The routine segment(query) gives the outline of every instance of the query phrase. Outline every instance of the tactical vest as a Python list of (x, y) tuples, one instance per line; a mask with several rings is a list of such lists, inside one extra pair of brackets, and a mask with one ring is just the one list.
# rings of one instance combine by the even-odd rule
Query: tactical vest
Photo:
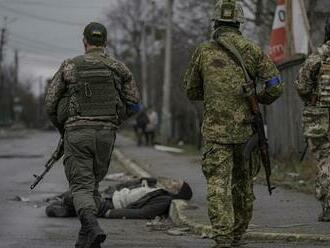
[(68, 84), (70, 98), (69, 105), (69, 117), (110, 117), (117, 121), (118, 117), (117, 111), (118, 97), (118, 92), (116, 88), (116, 83), (114, 73), (103, 62), (99, 61), (99, 62), (85, 60), (75, 64), (76, 82), (72, 82)]
[(319, 77), (319, 106), (322, 107), (326, 108), (330, 108), (330, 58), (325, 59), (327, 60), (323, 60), (321, 65)]

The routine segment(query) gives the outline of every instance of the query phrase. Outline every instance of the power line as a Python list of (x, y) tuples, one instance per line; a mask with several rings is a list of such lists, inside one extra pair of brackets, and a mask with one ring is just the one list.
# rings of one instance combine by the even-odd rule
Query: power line
[(59, 51), (42, 48), (43, 47), (34, 46), (31, 44), (27, 43), (17, 40), (11, 39), (12, 43), (11, 47), (15, 47), (13, 48), (18, 49), (25, 51), (28, 51), (37, 54), (39, 54), (47, 56), (51, 56), (53, 57), (59, 54), (67, 55), (68, 52), (63, 51), (59, 52)]
[(90, 8), (96, 9), (100, 9), (105, 7), (100, 5), (99, 6), (93, 5), (83, 5), (83, 7), (80, 3), (78, 4), (69, 4), (65, 3), (65, 4), (56, 2), (58, 3), (54, 4), (55, 3), (47, 3), (40, 1), (29, 1), (29, 2), (18, 0), (12, 0), (8, 1), (4, 1), (0, 2), (0, 3), (13, 5), (12, 4), (16, 5), (20, 4), (19, 5), (25, 4), (23, 5), (33, 5), (49, 7), (61, 8), (65, 8), (84, 9), (92, 9)]
[(58, 49), (52, 50), (54, 49), (49, 47), (49, 48), (28, 42), (20, 39), (12, 38), (11, 37), (11, 42), (14, 43), (24, 46), (28, 48), (35, 49), (38, 51), (41, 50), (41, 51), (52, 52), (59, 52), (59, 50)]
[(23, 35), (18, 34), (13, 32), (8, 33), (12, 36), (25, 41), (30, 42), (30, 44), (37, 45), (43, 46), (42, 47), (47, 49), (51, 48), (53, 49), (60, 50), (68, 52), (73, 52), (77, 53), (81, 52), (79, 49), (69, 48), (55, 45), (55, 44), (50, 43), (38, 40), (35, 40)]
[[(55, 48), (47, 47), (32, 43), (32, 42), (22, 40), (22, 39), (11, 38), (10, 40), (12, 45), (23, 50), (27, 49), (34, 52), (41, 53), (49, 55), (54, 54), (54, 55), (59, 54), (66, 54), (66, 55), (70, 52), (66, 50), (62, 50)], [(71, 51), (70, 53), (77, 53), (72, 51)]]
[[(48, 55), (43, 53), (39, 53), (32, 50), (31, 51), (25, 50), (26, 51), (22, 52), (23, 56), (22, 55), (21, 60), (26, 60), (41, 61), (45, 62), (46, 61), (48, 62), (60, 64), (64, 60), (64, 56), (63, 58), (51, 56)], [(17, 47), (10, 45), (7, 46), (13, 53), (16, 49), (17, 51)]]
[(56, 19), (51, 18), (42, 16), (35, 15), (24, 11), (19, 10), (9, 7), (6, 6), (2, 3), (0, 3), (0, 6), (1, 8), (16, 14), (23, 15), (27, 17), (41, 21), (43, 21), (60, 24), (64, 25), (77, 26), (82, 26), (83, 24), (81, 23), (69, 21), (62, 20)]

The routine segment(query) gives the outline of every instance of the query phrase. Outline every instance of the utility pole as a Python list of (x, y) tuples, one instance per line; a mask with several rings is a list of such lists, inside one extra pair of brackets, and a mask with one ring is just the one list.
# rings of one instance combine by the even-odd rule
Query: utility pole
[(173, 10), (174, 0), (167, 0), (167, 26), (166, 37), (165, 60), (164, 76), (163, 93), (162, 117), (161, 129), (162, 139), (163, 144), (167, 144), (171, 135), (171, 126), (172, 122), (170, 98), (171, 96), (171, 77), (172, 43), (173, 17)]
[[(0, 93), (3, 92), (4, 85), (3, 78), (3, 69), (4, 51), (4, 47), (6, 43), (7, 24), (7, 17), (5, 17), (4, 20), (4, 25), (1, 29), (0, 40)], [(0, 96), (2, 96), (1, 94)]]
[(3, 61), (4, 55), (4, 47), (6, 43), (6, 39), (7, 25), (7, 17), (5, 17), (4, 20), (4, 25), (1, 29), (0, 42), (0, 64), (1, 66)]
[(4, 24), (0, 31), (0, 109), (2, 109), (0, 113), (0, 125), (2, 121), (3, 123), (7, 122), (6, 110), (5, 103), (4, 97), (5, 99), (5, 94), (4, 89), (5, 91), (4, 78), (3, 64), (4, 56), (4, 47), (6, 43), (7, 25), (7, 17), (5, 17), (4, 20)]
[(19, 59), (18, 50), (16, 49), (14, 53), (14, 82), (11, 88), (12, 107), (11, 105), (11, 107), (14, 124), (17, 124), (19, 121), (18, 111), (17, 107), (19, 104), (20, 100), (18, 97), (18, 82), (19, 64)]
[(157, 91), (155, 83), (156, 82), (155, 77), (155, 65), (156, 39), (156, 5), (155, 0), (152, 0), (151, 3), (151, 31), (151, 37), (150, 44), (148, 47), (150, 46), (150, 53), (153, 55), (149, 57), (150, 62), (150, 66), (149, 81), (149, 99), (148, 99), (150, 107), (154, 108), (157, 100), (156, 97), (156, 91)]
[(38, 115), (36, 126), (42, 127), (40, 126), (38, 126), (42, 123), (43, 119), (42, 121), (43, 116), (42, 111), (43, 104), (42, 98), (43, 100), (44, 91), (43, 78), (41, 77), (39, 77), (38, 84), (38, 110), (37, 117)]
[(147, 61), (147, 55), (146, 28), (146, 24), (144, 20), (142, 23), (141, 42), (141, 65), (142, 73), (141, 71), (142, 85), (142, 97), (144, 106), (148, 106), (149, 101), (148, 100), (148, 77), (147, 72), (148, 74)]
[(16, 96), (16, 94), (18, 83), (18, 79), (19, 75), (18, 77), (19, 71), (19, 58), (18, 51), (16, 48), (14, 55), (14, 67), (15, 71), (14, 80), (14, 92)]
[(286, 3), (286, 24), (287, 42), (287, 47), (286, 54), (290, 59), (293, 55), (295, 50), (293, 35), (293, 15), (292, 17), (293, 9), (292, 0), (287, 0)]

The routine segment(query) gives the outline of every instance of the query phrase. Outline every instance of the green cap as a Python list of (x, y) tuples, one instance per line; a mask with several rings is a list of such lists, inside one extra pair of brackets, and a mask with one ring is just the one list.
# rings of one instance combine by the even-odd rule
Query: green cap
[(90, 22), (85, 28), (83, 33), (85, 38), (90, 45), (101, 46), (105, 45), (105, 44), (107, 40), (107, 31), (104, 25), (94, 22)]

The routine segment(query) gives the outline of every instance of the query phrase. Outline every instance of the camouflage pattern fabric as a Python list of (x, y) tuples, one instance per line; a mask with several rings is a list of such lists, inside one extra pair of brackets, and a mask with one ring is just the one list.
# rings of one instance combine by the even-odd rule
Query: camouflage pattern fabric
[(253, 189), (253, 178), (260, 169), (260, 164), (258, 154), (253, 155), (251, 161), (244, 161), (242, 156), (244, 145), (240, 144), (233, 145), (209, 143), (205, 145), (205, 152), (203, 156), (202, 170), (207, 180), (208, 190), (208, 209), (210, 220), (212, 224), (214, 233), (214, 238), (219, 244), (226, 243), (230, 243), (234, 237), (240, 238), (245, 232), (252, 217), (254, 196)]
[[(57, 127), (61, 126), (57, 118), (59, 102), (66, 96), (68, 89), (68, 82), (76, 82), (75, 59), (76, 58), (65, 61), (53, 78), (49, 86), (45, 101), (46, 105), (46, 109), (52, 123)], [(120, 83), (120, 94), (125, 104), (135, 104), (139, 103), (140, 97), (136, 83), (129, 69), (123, 64), (105, 54), (103, 48), (96, 48), (90, 50), (84, 55), (84, 59), (91, 61), (100, 62), (106, 58), (108, 61), (107, 65), (112, 65), (113, 71), (115, 73), (116, 77)], [(77, 116), (69, 119), (65, 124), (66, 127), (85, 126), (99, 126), (99, 125), (110, 128), (117, 128), (117, 124), (113, 123), (112, 119), (107, 116), (89, 117), (81, 117)], [(68, 106), (69, 112), (74, 112), (77, 102), (73, 98)]]
[(259, 102), (269, 104), (281, 95), (283, 87), (282, 84), (266, 88), (264, 85), (265, 82), (274, 78), (279, 77), (279, 73), (273, 62), (262, 51), (259, 47), (246, 39), (235, 28), (219, 28), (214, 35), (214, 39), (199, 46), (194, 53), (193, 57), (186, 73), (184, 86), (189, 100), (195, 100), (204, 101), (204, 121), (202, 131), (204, 139), (208, 142), (215, 142), (224, 144), (243, 143), (252, 135), (251, 122), (251, 113), (249, 104), (242, 94), (242, 87), (245, 82), (243, 70), (228, 52), (218, 46), (215, 41), (220, 34), (228, 43), (234, 45), (241, 54), (249, 72), (252, 78), (257, 78), (263, 89), (258, 94)]
[(322, 61), (322, 62), (320, 70), (319, 83), (319, 92), (318, 90), (319, 97), (320, 107), (326, 108), (330, 108), (330, 57), (327, 58)]
[(307, 138), (312, 138), (316, 139), (326, 137), (328, 136), (329, 128), (329, 110), (326, 108), (321, 108), (316, 106), (312, 106), (306, 105), (303, 112), (304, 135)]
[(304, 101), (308, 105), (310, 105), (311, 96), (318, 92), (318, 87), (319, 75), (321, 67), (322, 61), (330, 57), (330, 41), (323, 45), (313, 54), (306, 60), (304, 66), (300, 69), (297, 80), (295, 82), (295, 86), (300, 96)]
[[(300, 70), (298, 77), (295, 83), (296, 88), (300, 96), (303, 100), (305, 104), (303, 115), (304, 133), (305, 136), (308, 140), (309, 146), (316, 160), (317, 160), (318, 174), (316, 178), (316, 197), (321, 203), (324, 210), (330, 209), (330, 159), (329, 120), (329, 109), (320, 103), (320, 95), (326, 96), (324, 91), (320, 90), (320, 84), (322, 63), (330, 58), (330, 41), (329, 41), (320, 47), (317, 52), (311, 55), (306, 61), (304, 65)], [(318, 100), (314, 106), (311, 101), (313, 95), (316, 95)]]
[[(279, 72), (273, 62), (264, 54), (260, 48), (243, 37), (237, 28), (221, 27), (214, 32), (210, 41), (200, 45), (195, 52), (186, 73), (184, 86), (189, 99), (194, 101), (198, 100), (204, 102), (204, 120), (202, 130), (205, 146), (205, 152), (203, 158), (203, 172), (207, 180), (208, 190), (209, 215), (214, 231), (214, 239), (220, 247), (229, 243), (235, 238), (240, 239), (246, 230), (251, 219), (254, 199), (252, 177), (260, 167), (259, 158), (256, 154), (251, 161), (245, 162), (242, 157), (242, 150), (245, 144), (252, 134), (251, 123), (252, 117), (249, 104), (241, 88), (246, 83), (243, 71), (240, 65), (232, 55), (217, 43), (217, 39), (222, 38), (228, 43), (233, 45), (240, 53), (252, 78), (258, 79), (257, 85), (262, 89), (257, 93), (259, 102), (263, 104), (270, 104), (281, 95), (283, 86), (279, 78)], [(269, 86), (268, 81), (277, 83)]]
[(229, 22), (236, 23), (236, 22), (240, 23), (244, 23), (245, 21), (244, 13), (242, 4), (240, 1), (224, 0), (218, 0), (215, 6), (214, 12), (211, 20), (215, 20), (225, 22)]
[(321, 203), (322, 207), (324, 211), (330, 208), (330, 170), (330, 159), (329, 155), (330, 147), (330, 141), (328, 136), (317, 138), (308, 138), (309, 146), (312, 152), (318, 163), (317, 162), (318, 174), (317, 172), (315, 187), (316, 197)]

